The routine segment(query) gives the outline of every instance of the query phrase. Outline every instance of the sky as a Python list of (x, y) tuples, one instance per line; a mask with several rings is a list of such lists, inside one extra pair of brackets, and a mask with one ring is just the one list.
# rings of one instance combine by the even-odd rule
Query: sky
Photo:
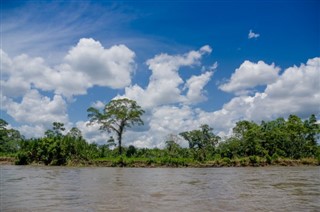
[[(316, 0), (289, 1), (285, 0), (239, 1), (190, 0), (162, 1), (158, 0), (130, 1), (34, 1), (1, 0), (0, 52), (1, 80), (0, 106), (1, 118), (28, 138), (43, 136), (44, 131), (51, 128), (53, 122), (63, 122), (68, 130), (74, 127), (79, 128), (88, 142), (104, 143), (110, 137), (108, 133), (99, 131), (97, 125), (88, 126), (87, 109), (91, 106), (102, 109), (106, 103), (116, 98), (127, 98), (135, 100), (146, 111), (143, 116), (144, 126), (134, 127), (124, 132), (124, 144), (139, 147), (163, 147), (166, 139), (181, 132), (196, 129), (203, 124), (208, 124), (222, 139), (230, 136), (237, 120), (249, 120), (259, 123), (263, 120), (267, 121), (293, 114), (305, 119), (314, 114), (320, 119), (320, 2)], [(179, 139), (180, 145), (186, 145), (185, 141)]]

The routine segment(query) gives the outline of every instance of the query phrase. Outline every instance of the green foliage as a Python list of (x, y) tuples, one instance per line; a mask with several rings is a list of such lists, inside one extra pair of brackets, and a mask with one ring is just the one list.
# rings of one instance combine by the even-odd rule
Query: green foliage
[(219, 144), (218, 151), (222, 157), (226, 157), (230, 158), (237, 157), (245, 157), (256, 156), (265, 157), (267, 162), (271, 163), (270, 159), (275, 162), (280, 157), (298, 159), (312, 157), (316, 157), (316, 154), (318, 146), (317, 141), (319, 137), (320, 130), (315, 115), (311, 115), (309, 119), (303, 122), (298, 116), (290, 115), (287, 121), (281, 118), (268, 122), (263, 122), (259, 125), (253, 122), (243, 121), (238, 122), (233, 130), (234, 133), (232, 137)]
[(257, 165), (259, 162), (259, 157), (255, 155), (250, 155), (252, 156), (249, 156), (250, 163), (253, 165)]
[(45, 132), (45, 136), (50, 138), (57, 137), (62, 137), (62, 134), (65, 129), (64, 126), (64, 124), (59, 122), (53, 122), (53, 126), (52, 129), (50, 129)]
[(243, 148), (240, 140), (236, 138), (232, 137), (233, 138), (230, 138), (225, 141), (220, 143), (217, 149), (217, 153), (219, 153), (223, 158), (226, 157), (230, 158), (231, 159), (235, 157), (239, 157), (244, 156), (242, 149)]
[(100, 126), (100, 130), (105, 130), (109, 132), (113, 132), (116, 133), (118, 139), (119, 153), (121, 156), (122, 152), (122, 138), (125, 128), (129, 128), (136, 124), (143, 125), (143, 120), (142, 122), (141, 117), (144, 112), (141, 108), (135, 101), (124, 98), (125, 99), (119, 99), (113, 100), (106, 104), (104, 109), (102, 112), (97, 109), (93, 107), (88, 108), (87, 113), (88, 111), (88, 117), (90, 120), (90, 124), (98, 123)]
[(19, 132), (19, 131), (12, 129), (8, 129), (8, 124), (5, 120), (1, 119), (0, 120), (0, 153), (3, 154), (10, 154), (15, 153), (19, 150), (19, 146), (20, 142), (24, 139)]
[(266, 155), (266, 161), (268, 164), (272, 164), (272, 158), (268, 155)]
[(17, 157), (17, 159), (15, 163), (17, 165), (26, 165), (31, 163), (31, 161), (27, 152), (23, 151), (19, 151), (16, 157)]
[(250, 162), (249, 158), (247, 157), (243, 157), (245, 158), (241, 158), (240, 161), (241, 166), (248, 166)]
[(131, 157), (136, 154), (137, 150), (136, 149), (133, 145), (130, 145), (128, 148), (127, 152), (126, 150), (126, 155), (127, 157)]
[(230, 158), (223, 158), (222, 161), (226, 166), (230, 166), (231, 165), (231, 161)]
[[(89, 144), (80, 136), (81, 134), (80, 130), (76, 130), (74, 129), (65, 136), (63, 136), (61, 132), (62, 130), (63, 124), (55, 122), (54, 124), (54, 128), (50, 134), (46, 132), (46, 136), (42, 138), (36, 139), (32, 139), (26, 140), (21, 143), (20, 149), (17, 155), (17, 159), (16, 164), (23, 165), (33, 163), (42, 163), (46, 165), (65, 165), (72, 161), (88, 161), (94, 158), (99, 157), (99, 150), (97, 144)], [(72, 133), (76, 131), (76, 134)]]
[[(194, 166), (198, 167), (205, 166), (261, 166), (270, 164), (287, 165), (303, 164), (310, 165), (320, 165), (320, 145), (318, 144), (320, 131), (320, 126), (315, 116), (311, 115), (309, 119), (303, 121), (295, 115), (290, 115), (287, 120), (280, 118), (267, 122), (263, 121), (260, 125), (250, 121), (239, 121), (233, 129), (233, 135), (224, 141), (219, 143), (220, 138), (214, 134), (208, 125), (203, 125), (198, 129), (180, 133), (180, 138), (171, 134), (166, 140), (164, 149), (155, 148), (151, 149), (143, 148), (137, 148), (132, 145), (125, 147), (121, 146), (121, 142), (116, 146), (112, 135), (105, 145), (90, 144), (85, 141), (80, 130), (73, 127), (69, 132), (65, 133), (64, 123), (54, 122), (52, 128), (46, 131), (45, 136), (35, 139), (24, 139), (17, 130), (8, 129), (8, 124), (0, 118), (0, 157), (16, 156), (16, 164), (22, 165), (34, 163), (49, 165), (58, 165), (100, 163), (110, 166), (127, 166), (131, 167), (148, 166), (168, 166), (179, 167)], [(92, 116), (92, 122), (97, 121), (103, 130), (107, 130), (106, 122), (119, 126), (119, 120), (106, 119), (106, 111)], [(126, 117), (128, 104), (121, 105), (116, 109), (117, 104), (109, 108), (112, 113), (119, 111), (119, 117)], [(139, 120), (143, 112), (141, 110), (136, 120), (129, 121), (130, 115), (122, 127), (130, 127)], [(178, 144), (181, 137), (188, 141), (190, 148), (183, 148)], [(100, 121), (94, 120), (100, 116), (104, 117)], [(120, 150), (125, 154), (119, 155)], [(136, 104), (131, 108), (137, 108)]]
[(193, 149), (193, 154), (195, 159), (202, 161), (206, 160), (209, 156), (213, 156), (215, 151), (215, 147), (221, 138), (212, 132), (214, 128), (211, 128), (207, 125), (202, 125), (199, 130), (194, 130), (180, 133), (180, 134), (183, 138), (189, 142), (189, 148)]

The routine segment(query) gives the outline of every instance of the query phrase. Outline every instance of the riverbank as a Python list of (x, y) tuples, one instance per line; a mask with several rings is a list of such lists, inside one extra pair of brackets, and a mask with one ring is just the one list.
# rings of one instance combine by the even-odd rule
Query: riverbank
[[(274, 160), (268, 160), (264, 158), (256, 157), (248, 157), (231, 159), (227, 158), (220, 159), (202, 162), (193, 160), (190, 158), (135, 158), (119, 157), (117, 158), (101, 158), (88, 161), (81, 160), (77, 161), (70, 161), (64, 166), (77, 167), (134, 167), (149, 168), (164, 167), (168, 167), (177, 168), (181, 167), (200, 168), (237, 167), (253, 167), (276, 166), (320, 166), (320, 161), (314, 158), (293, 159), (283, 158), (278, 158)], [(16, 158), (12, 157), (0, 157), (0, 165), (15, 165)], [(44, 164), (33, 163), (32, 165), (42, 165)]]
[(14, 157), (0, 157), (0, 165), (14, 165), (16, 160)]
[(175, 158), (165, 159), (161, 158), (153, 159), (140, 159), (122, 158), (116, 160), (114, 159), (101, 159), (95, 160), (90, 163), (92, 166), (105, 167), (145, 167), (149, 168), (158, 167), (187, 167), (196, 168), (233, 167), (253, 167), (276, 166), (300, 166), (304, 165), (315, 166), (319, 166), (320, 162), (314, 158), (306, 158), (297, 160), (289, 159), (279, 158), (273, 161), (269, 161), (263, 158), (255, 157), (256, 158), (249, 157), (245, 157), (247, 158), (233, 159), (225, 158), (216, 160), (200, 162), (198, 161), (194, 161), (191, 159)]

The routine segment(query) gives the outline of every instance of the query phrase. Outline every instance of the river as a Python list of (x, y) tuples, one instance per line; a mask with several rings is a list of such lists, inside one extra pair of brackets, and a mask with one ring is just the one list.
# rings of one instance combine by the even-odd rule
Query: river
[(298, 167), (257, 167), (235, 168), (111, 168), (91, 167), (83, 168), (63, 167), (1, 166), (0, 211), (141, 211), (164, 211), (168, 212), (175, 211), (229, 211), (320, 211), (320, 168), (304, 166)]

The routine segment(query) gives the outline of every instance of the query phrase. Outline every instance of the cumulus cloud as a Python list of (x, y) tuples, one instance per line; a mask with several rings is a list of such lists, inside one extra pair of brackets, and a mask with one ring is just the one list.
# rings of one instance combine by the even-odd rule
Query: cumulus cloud
[[(149, 127), (147, 131), (142, 132), (138, 132), (128, 131), (124, 137), (124, 139), (127, 144), (130, 143), (138, 147), (156, 147), (160, 148), (165, 146), (165, 139), (171, 134), (177, 135), (181, 132), (191, 130), (201, 125), (197, 117), (198, 115), (196, 111), (192, 109), (192, 107), (185, 105), (175, 106), (171, 106), (167, 105), (165, 106), (160, 106), (153, 109), (150, 114), (149, 121)], [(180, 145), (187, 146), (187, 143), (184, 141), (182, 139)]]
[(67, 104), (63, 98), (59, 95), (55, 95), (51, 98), (41, 95), (36, 89), (32, 89), (26, 93), (20, 102), (16, 102), (11, 99), (6, 97), (2, 98), (3, 102), (2, 103), (3, 109), (5, 109), (7, 113), (17, 121), (19, 122), (31, 124), (44, 124), (51, 123), (57, 121), (66, 123), (68, 121), (67, 108)]
[(49, 129), (49, 126), (40, 124), (41, 125), (37, 124), (36, 125), (24, 124), (26, 125), (22, 125), (16, 128), (19, 132), (27, 138), (42, 137), (47, 129)]
[[(204, 88), (213, 75), (213, 71), (217, 68), (217, 63), (209, 67), (209, 71), (201, 70), (206, 72), (199, 75), (192, 75), (189, 79), (183, 80), (179, 73), (183, 67), (187, 67), (200, 66), (203, 55), (211, 53), (212, 49), (207, 45), (202, 47), (197, 51), (191, 51), (182, 55), (176, 55), (160, 54), (151, 59), (147, 60), (146, 64), (152, 72), (147, 87), (143, 88), (136, 84), (125, 88), (125, 94), (116, 98), (125, 97), (136, 100), (146, 111), (146, 115), (143, 117), (146, 127), (143, 131), (134, 131), (128, 130), (124, 138), (124, 143), (128, 144), (132, 144), (137, 147), (163, 147), (165, 139), (169, 134), (177, 134), (183, 131), (190, 130), (196, 127), (200, 126), (196, 117), (197, 114), (189, 104), (194, 104), (206, 100)], [(181, 140), (181, 144), (186, 146), (186, 142)]]
[(203, 91), (204, 86), (208, 83), (211, 78), (213, 74), (213, 72), (209, 71), (197, 76), (193, 76), (189, 79), (187, 81), (184, 87), (188, 89), (188, 91), (186, 95), (186, 101), (192, 103), (196, 103), (204, 101), (207, 99), (205, 95), (204, 94), (204, 89)]
[[(205, 88), (213, 75), (218, 63), (208, 68), (203, 68), (201, 62), (202, 57), (212, 51), (209, 46), (205, 46), (196, 51), (191, 51), (182, 55), (176, 55), (160, 54), (150, 59), (146, 63), (151, 72), (148, 85), (144, 88), (136, 84), (131, 86), (131, 76), (135, 69), (134, 52), (122, 45), (105, 48), (99, 42), (92, 39), (81, 39), (78, 44), (68, 52), (63, 63), (50, 67), (41, 57), (33, 58), (27, 55), (20, 55), (11, 59), (4, 51), (0, 51), (1, 57), (2, 75), (1, 88), (2, 92), (1, 104), (6, 112), (22, 125), (17, 128), (26, 136), (42, 136), (44, 131), (50, 127), (52, 122), (59, 121), (67, 124), (68, 128), (73, 124), (69, 122), (67, 107), (69, 102), (65, 98), (87, 93), (87, 89), (95, 85), (116, 88), (126, 88), (123, 96), (137, 101), (147, 111), (143, 118), (145, 122), (145, 127), (137, 129), (133, 128), (126, 131), (123, 139), (125, 145), (133, 144), (137, 147), (163, 147), (166, 137), (170, 134), (177, 134), (181, 132), (197, 128), (202, 124), (208, 124), (215, 129), (215, 133), (222, 137), (229, 135), (236, 122), (244, 119), (257, 121), (274, 119), (281, 116), (285, 117), (293, 113), (305, 118), (312, 113), (320, 115), (320, 57), (308, 60), (306, 64), (287, 68), (280, 75), (280, 69), (274, 64), (267, 64), (263, 61), (256, 62), (244, 61), (235, 71), (227, 82), (219, 86), (220, 90), (236, 94), (236, 96), (226, 103), (218, 111), (205, 111), (197, 107), (197, 103), (207, 100)], [(109, 134), (99, 132), (99, 125), (87, 126), (87, 121), (79, 121), (73, 125), (78, 127), (89, 142), (104, 143), (109, 139)], [(187, 79), (181, 78), (180, 73), (184, 67), (191, 68), (199, 68), (199, 74), (194, 74)], [(98, 101), (91, 104), (98, 108), (103, 108), (104, 102)], [(260, 92), (253, 90), (258, 86), (266, 86)], [(182, 145), (188, 145), (183, 140)]]
[(101, 101), (98, 101), (94, 102), (91, 106), (96, 108), (99, 109), (103, 109), (105, 107), (105, 103), (104, 103)]
[(248, 39), (252, 39), (257, 38), (261, 35), (257, 33), (255, 33), (250, 29), (248, 36)]
[(186, 86), (189, 88), (189, 99), (181, 94), (183, 90), (179, 87), (185, 82), (180, 76), (178, 72), (181, 67), (187, 66), (200, 65), (200, 60), (204, 54), (211, 53), (212, 49), (206, 45), (201, 48), (197, 51), (191, 51), (183, 55), (173, 55), (163, 54), (157, 55), (153, 58), (146, 61), (146, 63), (153, 74), (150, 77), (148, 86), (145, 89), (137, 85), (126, 87), (124, 97), (136, 100), (140, 104), (146, 109), (162, 105), (182, 102), (203, 99), (202, 90), (205, 85), (209, 80), (212, 75), (211, 71), (197, 78), (195, 77), (189, 80)]
[(309, 59), (306, 64), (302, 64), (298, 67), (295, 66), (285, 69), (282, 74), (267, 84), (264, 92), (256, 92), (251, 95), (247, 94), (240, 95), (233, 98), (223, 106), (220, 110), (208, 112), (201, 109), (192, 107), (187, 105), (171, 105), (158, 106), (152, 109), (148, 118), (149, 128), (143, 132), (136, 132), (128, 131), (125, 136), (126, 144), (132, 144), (138, 147), (163, 147), (165, 139), (169, 134), (177, 134), (184, 131), (197, 128), (202, 124), (208, 124), (214, 128), (214, 132), (223, 138), (228, 136), (232, 133), (232, 129), (239, 120), (250, 120), (258, 122), (265, 120), (271, 120), (280, 117), (286, 118), (291, 114), (295, 114), (305, 119), (312, 114), (320, 115), (320, 58)]
[(122, 88), (129, 85), (131, 82), (131, 75), (135, 68), (135, 63), (134, 61), (135, 53), (128, 48), (124, 45), (116, 45), (106, 50), (101, 44), (101, 43), (90, 38), (91, 39), (82, 38), (76, 46), (71, 49), (65, 58), (66, 62), (70, 65), (72, 69), (75, 73), (79, 72), (92, 84), (114, 88)]
[[(69, 50), (62, 63), (55, 66), (49, 66), (42, 57), (33, 57), (23, 54), (10, 58), (6, 52), (0, 49), (2, 78), (1, 79), (1, 104), (4, 111), (18, 122), (29, 124), (20, 126), (22, 132), (26, 132), (26, 136), (30, 134), (29, 127), (35, 127), (34, 136), (42, 135), (45, 128), (51, 127), (51, 122), (58, 121), (69, 125), (69, 120), (67, 112), (68, 103), (66, 99), (70, 100), (73, 96), (77, 95), (86, 94), (87, 90), (95, 85), (113, 88), (122, 88), (131, 84), (131, 76), (134, 71), (136, 66), (134, 61), (135, 53), (123, 45), (116, 45), (109, 48), (104, 48), (101, 43), (92, 39), (80, 39), (77, 45)], [(97, 102), (95, 103), (101, 105), (101, 103)]]
[(242, 94), (247, 93), (253, 88), (260, 85), (266, 85), (276, 81), (277, 80), (280, 69), (273, 64), (269, 65), (262, 61), (258, 61), (258, 63), (248, 61), (244, 61), (240, 66), (232, 75), (230, 79), (227, 83), (220, 85), (219, 87), (222, 91), (235, 93), (236, 94)]
[(98, 124), (88, 125), (89, 122), (87, 121), (79, 121), (75, 123), (75, 126), (80, 130), (81, 130), (83, 137), (90, 143), (105, 144), (108, 140), (110, 137), (110, 135), (106, 132), (101, 131), (99, 130), (100, 126)]
[[(315, 58), (308, 60), (306, 64), (290, 67), (286, 69), (280, 74), (280, 69), (274, 64), (269, 65), (262, 61), (255, 63), (249, 61), (245, 61), (236, 69), (228, 83), (220, 86), (221, 90), (239, 94), (223, 105), (221, 109), (214, 111), (206, 111), (189, 102), (203, 101), (205, 97), (203, 94), (203, 88), (213, 75), (213, 71), (204, 72), (198, 76), (194, 75), (184, 82), (177, 72), (180, 68), (175, 61), (191, 65), (199, 63), (199, 59), (195, 60), (190, 57), (188, 53), (182, 56), (158, 55), (148, 62), (150, 69), (156, 73), (151, 75), (149, 84), (145, 90), (136, 84), (126, 88), (126, 95), (133, 99), (140, 100), (143, 104), (152, 106), (147, 109), (147, 115), (143, 118), (147, 126), (143, 131), (127, 130), (124, 136), (124, 144), (127, 145), (133, 144), (137, 147), (164, 147), (165, 140), (169, 134), (178, 134), (184, 131), (193, 130), (203, 124), (208, 124), (213, 127), (215, 133), (224, 138), (230, 135), (237, 121), (244, 120), (250, 120), (258, 122), (262, 120), (270, 120), (279, 117), (286, 117), (290, 114), (296, 114), (303, 118), (307, 118), (312, 113), (320, 115), (320, 58)], [(161, 96), (161, 87), (170, 86), (170, 82), (162, 85), (152, 81), (165, 79), (169, 81), (160, 70), (168, 71), (168, 74), (179, 82), (173, 88), (178, 89), (178, 94), (170, 93), (166, 93), (176, 97), (173, 102), (179, 104), (171, 104), (171, 102), (165, 99), (162, 101), (150, 101), (152, 94), (157, 95), (157, 93), (148, 93), (150, 84), (158, 88)], [(98, 134), (96, 138), (94, 130), (90, 132), (91, 141), (106, 140), (109, 136)], [(260, 85), (264, 85), (265, 89), (259, 92), (252, 89)], [(181, 144), (186, 147), (187, 143), (182, 139)], [(183, 89), (188, 90), (184, 96), (182, 93)], [(170, 71), (162, 66), (171, 68)]]
[(123, 45), (112, 46), (111, 48), (107, 49), (102, 46), (100, 42), (90, 39), (82, 38), (78, 44), (69, 51), (65, 58), (65, 62), (53, 67), (48, 66), (45, 62), (43, 58), (39, 57), (33, 58), (25, 54), (20, 55), (11, 59), (2, 49), (0, 52), (2, 58), (1, 63), (4, 77), (1, 83), (4, 95), (11, 97), (17, 97), (25, 95), (32, 87), (43, 91), (53, 91), (58, 94), (68, 97), (75, 95), (86, 94), (87, 89), (96, 85), (101, 86), (105, 86), (113, 88), (122, 88), (131, 84), (131, 76), (136, 67), (134, 61), (135, 53)]
[(205, 120), (208, 116), (208, 121), (212, 121), (212, 123), (219, 127), (218, 129), (227, 134), (227, 130), (233, 127), (236, 122), (243, 119), (257, 121), (274, 119), (278, 117), (286, 117), (291, 114), (296, 114), (303, 118), (306, 118), (312, 114), (320, 115), (320, 58), (314, 58), (308, 60), (306, 64), (302, 64), (298, 67), (295, 66), (287, 68), (276, 80), (268, 84), (263, 92), (257, 92), (252, 95), (243, 95), (235, 97), (225, 104), (222, 109), (214, 112), (204, 113), (201, 118)]
[(320, 57), (317, 58), (309, 59), (306, 64), (301, 64), (299, 67), (295, 66), (286, 69), (277, 81), (268, 85), (263, 94), (259, 97), (254, 99), (255, 103), (250, 115), (253, 117), (264, 117), (271, 114), (275, 116), (287, 115), (291, 113), (300, 115), (304, 117), (310, 115), (311, 113), (318, 114), (320, 113)]
[(12, 97), (17, 97), (25, 95), (30, 89), (32, 85), (36, 87), (40, 87), (44, 90), (51, 89), (53, 88), (48, 83), (44, 83), (48, 80), (48, 76), (45, 75), (49, 72), (51, 72), (49, 67), (47, 67), (42, 58), (31, 58), (27, 55), (23, 54), (11, 59), (5, 52), (1, 51), (2, 52), (1, 56), (4, 56), (4, 60), (1, 60), (1, 64), (3, 68), (3, 77), (1, 83), (1, 88), (4, 95)]

